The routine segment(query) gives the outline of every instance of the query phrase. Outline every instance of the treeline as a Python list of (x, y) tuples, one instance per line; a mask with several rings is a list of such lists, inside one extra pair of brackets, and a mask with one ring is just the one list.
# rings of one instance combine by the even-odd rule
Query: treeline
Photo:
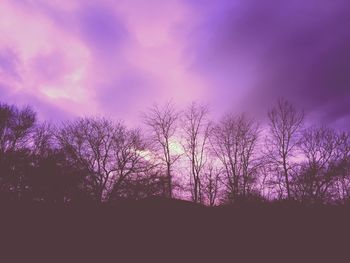
[(282, 98), (268, 113), (269, 122), (265, 128), (261, 126), (253, 119), (243, 114), (239, 115), (228, 114), (216, 122), (210, 120), (208, 106), (193, 103), (180, 112), (170, 102), (161, 107), (155, 105), (147, 110), (142, 116), (143, 128), (131, 129), (119, 121), (102, 118), (80, 118), (56, 126), (46, 122), (42, 123), (37, 120), (36, 114), (31, 107), (20, 108), (6, 104), (0, 104), (0, 200), (5, 201), (33, 201), (51, 203), (84, 202), (115, 202), (121, 199), (130, 199), (137, 200), (155, 196), (173, 198), (187, 199), (210, 206), (241, 201), (268, 201), (285, 199), (299, 201), (306, 204), (315, 203), (343, 203), (348, 201), (350, 196), (350, 133), (336, 131), (328, 127), (306, 126), (304, 122), (304, 113)]

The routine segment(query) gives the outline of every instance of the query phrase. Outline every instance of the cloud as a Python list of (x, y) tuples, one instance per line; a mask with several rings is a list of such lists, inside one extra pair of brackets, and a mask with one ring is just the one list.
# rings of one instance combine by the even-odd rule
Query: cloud
[(111, 117), (112, 117), (124, 120), (129, 124), (134, 124), (139, 122), (139, 116), (141, 111), (145, 109), (146, 105), (150, 105), (157, 95), (158, 91), (156, 82), (147, 74), (137, 69), (133, 69), (129, 68), (123, 72), (117, 77), (99, 85), (99, 91), (96, 96), (96, 100), (100, 103), (100, 107), (103, 108), (105, 113)]
[(172, 98), (180, 106), (203, 95), (203, 84), (198, 76), (187, 70), (187, 62), (182, 52), (186, 39), (182, 38), (182, 27), (191, 20), (191, 15), (181, 1), (171, 0), (165, 2), (160, 0), (140, 1), (83, 0), (67, 1), (50, 0), (26, 1), (6, 1), (0, 3), (0, 15), (5, 19), (0, 21), (0, 41), (18, 51), (21, 82), (8, 81), (6, 85), (13, 88), (13, 92), (29, 93), (28, 104), (34, 98), (63, 109), (73, 115), (88, 115), (95, 114), (122, 117), (133, 123), (137, 123), (139, 112), (154, 102), (162, 103)]
[(10, 89), (0, 84), (0, 102), (9, 104), (13, 104), (19, 107), (27, 106), (31, 106), (38, 114), (38, 116), (41, 121), (45, 120), (50, 121), (55, 124), (58, 124), (65, 120), (68, 120), (74, 117), (73, 115), (63, 109), (45, 101), (41, 100), (36, 97), (26, 93), (20, 93), (14, 92)]
[(64, 77), (66, 72), (71, 69), (67, 63), (67, 59), (65, 58), (65, 54), (58, 50), (55, 50), (49, 53), (40, 53), (35, 56), (32, 60), (31, 66), (36, 73), (37, 77), (44, 82), (53, 82), (60, 81)]
[(235, 103), (238, 108), (247, 108), (257, 113), (271, 105), (278, 97), (284, 96), (311, 113), (316, 113), (322, 121), (329, 121), (330, 117), (335, 121), (349, 113), (346, 106), (350, 101), (350, 33), (348, 29), (350, 25), (349, 13), (350, 5), (347, 1), (292, 1), (284, 2), (271, 0), (265, 1), (216, 1), (217, 6), (226, 7), (222, 9), (213, 9), (209, 3), (206, 11), (201, 11), (203, 16), (201, 23), (190, 32), (192, 38), (188, 48), (195, 53), (192, 68), (208, 78), (212, 85), (219, 84), (219, 89), (212, 90), (213, 94), (225, 104)]
[(107, 6), (100, 5), (94, 4), (96, 5), (83, 5), (78, 12), (77, 16), (78, 18), (79, 30), (82, 36), (82, 40), (87, 44), (92, 47), (93, 50), (99, 52), (99, 53), (106, 52), (109, 54), (115, 52), (126, 40), (128, 36), (127, 30), (117, 16), (113, 10), (114, 9)]
[(210, 103), (213, 113), (217, 116), (229, 110), (237, 112), (248, 111), (263, 119), (269, 107), (280, 97), (285, 97), (307, 112), (313, 121), (345, 126), (349, 119), (350, 81), (350, 21), (349, 17), (350, 5), (347, 1), (312, 0), (308, 1), (296, 0), (285, 2), (274, 0), (236, 0), (199, 1), (191, 0), (118, 0), (31, 1), (5, 0), (0, 2), (0, 64), (1, 84), (14, 94), (26, 94), (28, 103), (39, 101), (68, 113), (73, 116), (97, 114), (126, 119), (129, 123), (137, 123), (139, 111), (156, 102), (161, 103), (171, 99), (181, 107), (194, 99)]

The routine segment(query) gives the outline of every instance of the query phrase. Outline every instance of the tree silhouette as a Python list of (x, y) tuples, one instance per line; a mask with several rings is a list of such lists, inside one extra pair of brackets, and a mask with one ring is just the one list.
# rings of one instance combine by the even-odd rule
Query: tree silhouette
[(104, 200), (108, 200), (111, 191), (116, 191), (121, 184), (129, 175), (145, 168), (143, 163), (143, 159), (142, 151), (146, 150), (145, 145), (141, 137), (139, 130), (129, 130), (120, 122), (115, 123), (107, 119), (91, 118), (84, 118), (71, 123), (66, 124), (58, 133), (57, 137), (62, 148), (66, 152), (73, 162), (76, 167), (87, 171), (86, 182), (86, 187), (91, 190), (95, 199), (100, 202)]
[(169, 102), (162, 107), (155, 105), (148, 110), (143, 116), (144, 123), (150, 128), (152, 145), (155, 152), (159, 158), (165, 166), (166, 171), (166, 175), (168, 182), (168, 195), (171, 199), (173, 190), (172, 175), (172, 170), (173, 164), (179, 159), (179, 155), (173, 152), (172, 149), (173, 140), (175, 137), (175, 133), (177, 129), (177, 124), (179, 117), (179, 112), (177, 112), (172, 104)]
[(32, 132), (36, 122), (36, 115), (30, 107), (26, 107), (22, 109), (4, 104), (0, 104), (0, 181), (0, 185), (2, 192), (8, 194), (16, 199), (21, 200), (26, 190), (26, 173), (30, 168), (30, 157), (29, 140), (30, 142)]
[(290, 178), (293, 167), (292, 159), (298, 143), (299, 133), (302, 127), (304, 118), (304, 113), (296, 109), (291, 103), (284, 99), (280, 99), (275, 107), (268, 112), (270, 131), (266, 146), (267, 146), (269, 159), (275, 166), (279, 176), (282, 172), (286, 189), (288, 199), (291, 199), (291, 195)]
[(195, 203), (202, 201), (201, 179), (208, 157), (207, 153), (209, 144), (209, 139), (211, 128), (211, 124), (208, 118), (208, 108), (205, 106), (192, 103), (185, 111), (183, 115), (182, 126), (184, 134), (184, 147), (185, 153), (189, 161), (190, 172), (192, 179), (192, 198)]
[(304, 131), (300, 143), (300, 150), (304, 156), (305, 160), (302, 164), (301, 168), (293, 183), (296, 189), (297, 195), (304, 202), (321, 202), (334, 199), (330, 191), (332, 187), (341, 176), (339, 166), (343, 164), (349, 158), (349, 137), (345, 134), (340, 134), (328, 128), (323, 127), (317, 128), (313, 127)]
[(220, 177), (223, 173), (223, 169), (222, 168), (215, 165), (213, 161), (209, 161), (206, 165), (204, 173), (204, 175), (201, 182), (204, 198), (209, 206), (211, 207), (217, 204), (218, 199), (220, 192), (219, 194), (220, 182)]
[(180, 113), (170, 102), (163, 107), (154, 106), (144, 114), (143, 119), (148, 128), (148, 134), (137, 128), (131, 129), (119, 121), (114, 121), (104, 118), (80, 118), (55, 126), (47, 122), (39, 123), (33, 110), (29, 107), (20, 108), (5, 104), (0, 104), (0, 201), (38, 202), (57, 204), (80, 202), (114, 203), (126, 199), (138, 200), (153, 197), (173, 197), (175, 193), (182, 198), (188, 197), (194, 202), (212, 206), (244, 200), (248, 202), (288, 198), (297, 200), (304, 204), (323, 203), (345, 203), (350, 201), (350, 134), (324, 127), (313, 127), (303, 130), (304, 113), (282, 98), (273, 109), (268, 112), (269, 124), (268, 129), (263, 130), (267, 137), (264, 146), (260, 144), (261, 129), (255, 121), (243, 115), (226, 114), (217, 124), (210, 120), (207, 106), (196, 103), (191, 104)]
[(211, 141), (212, 141), (212, 148), (216, 156), (222, 165), (225, 172), (225, 177), (224, 184), (226, 187), (227, 193), (227, 197), (230, 201), (234, 201), (240, 197), (244, 198), (249, 193), (254, 182), (254, 176), (256, 175), (257, 167), (255, 156), (258, 137), (258, 126), (253, 121), (248, 119), (243, 115), (237, 117), (232, 115), (226, 115), (214, 129)]

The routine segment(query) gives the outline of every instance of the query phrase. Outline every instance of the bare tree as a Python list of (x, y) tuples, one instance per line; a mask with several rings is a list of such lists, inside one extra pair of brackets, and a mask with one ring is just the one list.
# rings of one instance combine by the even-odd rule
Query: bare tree
[(226, 180), (225, 184), (228, 191), (228, 199), (233, 201), (240, 197), (244, 198), (249, 193), (254, 182), (254, 176), (256, 173), (257, 167), (256, 156), (256, 148), (259, 131), (258, 127), (253, 120), (247, 118), (243, 115), (237, 117), (230, 115), (226, 115), (214, 129), (211, 141), (212, 141), (212, 148), (215, 154), (222, 164), (226, 175)]
[(205, 171), (203, 176), (203, 180), (201, 181), (204, 198), (207, 202), (208, 205), (212, 207), (213, 206), (217, 204), (218, 196), (219, 198), (220, 181), (220, 177), (222, 173), (222, 169), (211, 160), (211, 161), (206, 164)]
[(340, 155), (340, 160), (336, 166), (336, 170), (338, 174), (336, 183), (334, 185), (332, 190), (337, 193), (337, 197), (336, 198), (340, 201), (349, 201), (350, 199), (350, 133), (348, 132), (343, 132), (338, 135), (340, 138), (341, 143), (340, 143), (339, 147)]
[(258, 167), (261, 165), (261, 161), (257, 154), (256, 149), (258, 141), (259, 135), (259, 125), (255, 124), (253, 120), (247, 120), (243, 115), (238, 122), (239, 127), (241, 144), (240, 147), (240, 160), (242, 168), (242, 191), (243, 189), (242, 195), (244, 199), (247, 194), (251, 193), (253, 189), (252, 188), (256, 179), (255, 176), (256, 176)]
[(151, 135), (151, 139), (155, 151), (164, 165), (166, 170), (166, 175), (168, 182), (168, 197), (171, 198), (173, 189), (173, 179), (172, 170), (173, 164), (179, 159), (179, 154), (175, 153), (172, 149), (175, 137), (175, 133), (177, 129), (177, 124), (179, 117), (179, 113), (175, 109), (173, 105), (169, 102), (162, 107), (155, 105), (148, 110), (143, 116), (144, 123), (150, 128)]
[(17, 107), (6, 105), (8, 104), (0, 104), (0, 154), (3, 154), (8, 151), (13, 151), (18, 150), (27, 146), (27, 143), (33, 130), (36, 120), (36, 114), (30, 107), (26, 107), (22, 109), (18, 109)]
[(349, 145), (347, 134), (340, 134), (328, 128), (323, 127), (319, 128), (310, 128), (304, 131), (300, 143), (300, 148), (305, 160), (302, 164), (299, 175), (294, 179), (295, 189), (298, 197), (305, 202), (322, 202), (326, 200), (330, 201), (332, 198), (330, 189), (331, 190), (337, 181), (344, 182), (343, 179), (342, 166), (349, 156), (349, 148), (344, 146)]
[(135, 171), (143, 158), (141, 153), (144, 149), (144, 145), (142, 141), (138, 130), (128, 130), (122, 123), (115, 123), (106, 119), (85, 118), (66, 125), (60, 130), (57, 136), (61, 146), (73, 160), (77, 166), (81, 166), (88, 171), (87, 181), (97, 201), (102, 201), (107, 199), (112, 189), (116, 189), (128, 175)]
[(192, 179), (192, 198), (195, 203), (203, 201), (202, 200), (201, 183), (201, 179), (204, 168), (208, 158), (207, 153), (208, 141), (210, 132), (211, 124), (208, 118), (208, 108), (203, 105), (199, 105), (193, 102), (185, 111), (183, 115), (182, 125), (184, 134), (184, 150), (190, 164), (189, 166)]
[(257, 190), (260, 194), (260, 196), (266, 200), (271, 200), (277, 197), (282, 198), (282, 191), (275, 187), (280, 185), (281, 184), (275, 182), (275, 178), (273, 174), (274, 169), (269, 161), (263, 156), (259, 161), (259, 165), (257, 168), (257, 175), (258, 173), (257, 179), (255, 183)]
[(280, 99), (275, 107), (268, 112), (270, 131), (270, 135), (267, 140), (268, 155), (272, 163), (276, 166), (278, 174), (282, 173), (286, 189), (288, 199), (292, 199), (291, 198), (290, 175), (292, 171), (292, 159), (294, 155), (294, 152), (297, 147), (299, 137), (299, 133), (302, 127), (304, 118), (304, 112), (296, 109), (291, 103), (284, 99)]
[(25, 176), (26, 172), (29, 168), (30, 145), (29, 144), (36, 120), (36, 113), (29, 107), (19, 108), (5, 104), (0, 104), (0, 189), (4, 186), (12, 192), (16, 193), (18, 199), (21, 199), (25, 188)]
[(51, 152), (56, 145), (55, 136), (55, 130), (53, 126), (49, 123), (47, 122), (37, 124), (33, 131), (32, 140), (32, 154), (36, 156), (40, 156), (42, 157), (48, 154), (50, 150)]
[(150, 161), (145, 160), (145, 153), (147, 149), (147, 145), (141, 135), (141, 131), (138, 129), (128, 130), (123, 126), (118, 126), (116, 130), (113, 138), (112, 155), (113, 160), (115, 163), (115, 172), (113, 180), (110, 186), (112, 190), (112, 192), (108, 194), (108, 198), (115, 192), (117, 193), (122, 186), (123, 182), (132, 175), (136, 175), (140, 176), (152, 169), (155, 165)]

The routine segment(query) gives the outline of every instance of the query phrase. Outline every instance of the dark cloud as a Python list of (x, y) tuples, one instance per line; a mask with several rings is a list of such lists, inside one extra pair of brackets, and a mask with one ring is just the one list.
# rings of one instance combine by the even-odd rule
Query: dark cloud
[(80, 33), (81, 33), (83, 38), (91, 47), (100, 52), (106, 51), (110, 53), (117, 50), (128, 37), (127, 31), (123, 24), (119, 19), (112, 9), (107, 6), (101, 5), (83, 5), (78, 13), (78, 20)]
[[(215, 87), (216, 93), (226, 95), (219, 98), (230, 104), (230, 97), (240, 96), (239, 106), (258, 112), (265, 109), (279, 97), (284, 96), (309, 112), (318, 111), (319, 121), (335, 121), (349, 114), (350, 92), (350, 2), (341, 0), (337, 1), (318, 0), (302, 1), (279, 1), (275, 0), (259, 1), (250, 0), (233, 3), (235, 1), (218, 1), (214, 3), (226, 8), (207, 10), (201, 24), (191, 33), (193, 37), (190, 46), (191, 51), (195, 53), (193, 68), (199, 72), (215, 80), (220, 79), (221, 87)], [(234, 87), (238, 79), (252, 79), (249, 86), (242, 91)]]

